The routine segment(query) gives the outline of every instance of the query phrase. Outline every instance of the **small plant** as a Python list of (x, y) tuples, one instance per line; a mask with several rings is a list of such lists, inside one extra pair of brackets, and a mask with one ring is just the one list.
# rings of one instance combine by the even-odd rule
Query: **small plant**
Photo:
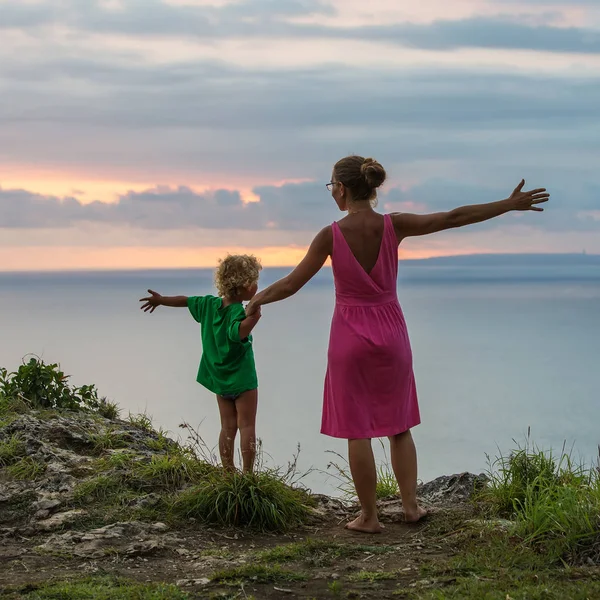
[(339, 580), (335, 580), (329, 583), (328, 584), (328, 589), (331, 593), (335, 595), (339, 595), (341, 593), (342, 589), (342, 585)]
[(135, 414), (130, 413), (128, 419), (130, 424), (135, 427), (141, 430), (148, 432), (153, 432), (154, 430), (152, 422), (152, 417), (144, 413), (139, 414)]
[(214, 450), (209, 447), (200, 434), (198, 430), (193, 428), (190, 424), (184, 422), (179, 425), (179, 428), (187, 431), (188, 437), (185, 445), (185, 449), (204, 462), (205, 462), (214, 466), (219, 466), (219, 460)]
[(107, 400), (103, 398), (99, 400), (97, 410), (98, 414), (103, 417), (109, 420), (113, 421), (118, 419), (120, 415), (121, 410), (118, 405), (118, 404)]
[(393, 572), (369, 571), (360, 571), (350, 575), (349, 578), (351, 581), (360, 582), (367, 582), (372, 583), (376, 581), (393, 580), (397, 578), (397, 574)]

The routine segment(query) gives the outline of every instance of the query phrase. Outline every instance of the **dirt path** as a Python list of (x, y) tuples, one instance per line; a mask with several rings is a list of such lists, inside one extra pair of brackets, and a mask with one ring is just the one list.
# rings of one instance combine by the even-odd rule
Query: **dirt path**
[(249, 533), (206, 529), (190, 532), (166, 530), (162, 531), (108, 529), (110, 536), (103, 545), (96, 544), (96, 549), (84, 547), (86, 542), (65, 544), (62, 550), (52, 550), (48, 541), (60, 540), (64, 533), (25, 539), (17, 535), (4, 540), (0, 554), (0, 590), (31, 589), (37, 585), (90, 575), (108, 574), (142, 582), (163, 582), (177, 584), (193, 597), (208, 597), (212, 594), (224, 593), (226, 597), (238, 597), (273, 598), (287, 597), (310, 598), (330, 597), (343, 591), (346, 597), (376, 598), (397, 597), (423, 584), (422, 565), (447, 559), (454, 551), (448, 537), (439, 534), (441, 521), (447, 524), (450, 514), (433, 516), (422, 524), (416, 525), (388, 522), (381, 535), (358, 534), (347, 530), (336, 520), (285, 535), (253, 535)]

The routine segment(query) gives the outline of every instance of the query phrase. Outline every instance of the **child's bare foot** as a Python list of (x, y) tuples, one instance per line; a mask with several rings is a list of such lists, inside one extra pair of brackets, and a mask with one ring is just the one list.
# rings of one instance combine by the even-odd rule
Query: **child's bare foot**
[(365, 533), (381, 533), (384, 526), (380, 523), (376, 517), (374, 517), (367, 519), (361, 514), (353, 521), (346, 524), (345, 527), (350, 530)]
[(427, 516), (428, 512), (427, 510), (419, 506), (418, 505), (416, 511), (404, 511), (405, 517), (405, 523), (416, 523)]

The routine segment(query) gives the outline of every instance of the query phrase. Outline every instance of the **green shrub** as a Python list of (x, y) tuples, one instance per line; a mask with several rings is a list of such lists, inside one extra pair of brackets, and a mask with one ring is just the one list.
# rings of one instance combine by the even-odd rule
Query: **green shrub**
[(79, 410), (85, 408), (97, 410), (100, 406), (97, 391), (94, 385), (86, 385), (79, 387), (73, 387), (68, 385), (69, 376), (65, 375), (60, 369), (58, 364), (47, 364), (33, 356), (28, 362), (21, 365), (16, 372), (8, 373), (6, 369), (0, 369), (0, 395), (10, 400), (21, 400), (27, 402), (32, 408), (41, 409), (54, 409), (58, 408), (74, 410)]

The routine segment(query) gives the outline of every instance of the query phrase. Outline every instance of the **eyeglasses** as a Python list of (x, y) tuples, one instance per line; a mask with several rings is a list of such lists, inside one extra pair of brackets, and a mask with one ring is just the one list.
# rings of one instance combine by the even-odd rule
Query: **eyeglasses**
[(326, 184), (326, 186), (327, 190), (330, 191), (332, 190), (334, 184), (338, 183), (340, 182), (334, 182), (332, 181)]

